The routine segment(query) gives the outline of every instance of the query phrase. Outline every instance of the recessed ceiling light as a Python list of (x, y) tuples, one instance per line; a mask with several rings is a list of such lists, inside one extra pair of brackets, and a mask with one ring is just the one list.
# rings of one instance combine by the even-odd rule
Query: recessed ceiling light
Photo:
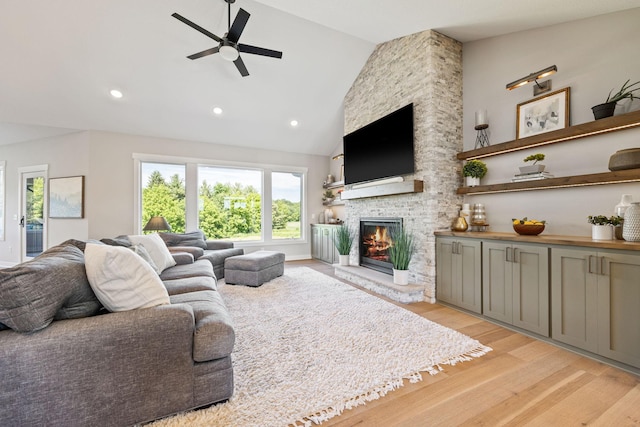
[(214, 107), (213, 109), (213, 113), (216, 115), (221, 115), (223, 112), (222, 108), (218, 107)]
[(297, 127), (299, 124), (300, 123), (296, 120), (292, 120), (291, 119), (290, 124), (293, 127)]
[(111, 96), (115, 98), (119, 99), (123, 97), (123, 93), (120, 90), (114, 89), (113, 88), (110, 92)]

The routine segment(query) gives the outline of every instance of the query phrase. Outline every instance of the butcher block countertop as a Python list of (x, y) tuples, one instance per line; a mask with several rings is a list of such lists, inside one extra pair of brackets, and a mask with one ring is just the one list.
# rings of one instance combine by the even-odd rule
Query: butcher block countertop
[(640, 251), (640, 242), (628, 242), (621, 240), (594, 240), (589, 237), (579, 236), (553, 235), (543, 233), (537, 236), (519, 235), (514, 232), (464, 232), (442, 231), (436, 231), (434, 234), (438, 237), (446, 237), (473, 238), (485, 240), (497, 240), (544, 244), (545, 245), (565, 245), (591, 247), (601, 249), (631, 250), (636, 251)]

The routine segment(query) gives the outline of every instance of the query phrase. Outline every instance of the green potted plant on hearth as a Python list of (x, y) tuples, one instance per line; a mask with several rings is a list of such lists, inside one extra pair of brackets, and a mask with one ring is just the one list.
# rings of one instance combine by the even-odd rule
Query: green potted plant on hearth
[(597, 105), (592, 108), (595, 120), (615, 115), (614, 114), (617, 102), (627, 98), (632, 102), (634, 98), (639, 98), (634, 93), (635, 91), (640, 90), (640, 87), (633, 87), (640, 84), (640, 81), (630, 84), (629, 85), (630, 79), (628, 79), (622, 86), (619, 91), (612, 95), (613, 89), (610, 91), (606, 101), (602, 104)]
[(545, 159), (545, 155), (542, 153), (537, 153), (526, 157), (523, 161), (526, 163), (533, 161), (533, 164), (519, 167), (521, 174), (527, 174), (543, 172), (546, 166), (538, 163), (539, 161), (543, 161)]
[(619, 216), (613, 216), (609, 217), (602, 215), (595, 216), (588, 216), (588, 223), (592, 224), (592, 240), (612, 240), (614, 236), (614, 227), (620, 226), (622, 224), (623, 218)]
[(390, 230), (390, 235), (392, 243), (388, 250), (389, 258), (393, 266), (393, 271), (394, 283), (400, 285), (404, 285), (408, 284), (409, 263), (415, 251), (415, 243), (412, 235), (403, 227), (395, 227)]
[(349, 265), (349, 255), (351, 251), (355, 235), (351, 229), (347, 225), (343, 224), (336, 229), (334, 237), (334, 243), (337, 250), (339, 254), (339, 265), (345, 266)]
[(466, 185), (470, 187), (480, 185), (480, 179), (486, 175), (488, 169), (485, 163), (477, 159), (473, 159), (466, 162), (462, 169), (463, 175), (466, 179)]

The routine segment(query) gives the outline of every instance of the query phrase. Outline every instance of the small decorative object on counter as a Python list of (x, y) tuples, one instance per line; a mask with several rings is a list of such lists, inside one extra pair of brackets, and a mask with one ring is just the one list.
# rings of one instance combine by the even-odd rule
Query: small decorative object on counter
[(625, 241), (637, 242), (640, 241), (640, 202), (634, 202), (625, 212), (624, 221), (622, 235)]
[(474, 204), (473, 210), (471, 216), (469, 225), (470, 225), (469, 231), (478, 231), (482, 232), (487, 230), (488, 226), (486, 212), (484, 204), (476, 203), (478, 204)]
[(632, 195), (628, 194), (623, 194), (620, 203), (617, 204), (614, 209), (614, 215), (617, 216), (624, 218), (626, 210), (631, 206), (632, 200)]
[(546, 221), (539, 221), (531, 218), (531, 220), (526, 217), (520, 219), (513, 218), (512, 221), (514, 231), (520, 235), (538, 235), (544, 231), (545, 227)]
[(459, 232), (463, 232), (467, 230), (468, 229), (468, 225), (466, 219), (461, 215), (455, 219), (454, 220), (452, 224), (451, 229), (453, 231)]
[(588, 221), (592, 226), (592, 240), (613, 240), (614, 236), (614, 227), (622, 224), (622, 218), (618, 216), (607, 217), (603, 215), (599, 215), (595, 216), (588, 216)]

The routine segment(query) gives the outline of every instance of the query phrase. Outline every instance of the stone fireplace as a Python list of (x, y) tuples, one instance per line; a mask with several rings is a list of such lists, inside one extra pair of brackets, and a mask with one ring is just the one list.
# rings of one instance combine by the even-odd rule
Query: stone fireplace
[(375, 270), (388, 274), (392, 274), (392, 265), (389, 258), (388, 249), (392, 243), (391, 234), (392, 227), (402, 227), (402, 218), (360, 218), (359, 249), (360, 265)]
[[(344, 99), (344, 134), (348, 134), (373, 121), (410, 103), (414, 104), (415, 173), (404, 177), (405, 180), (422, 180), (425, 188), (420, 192), (346, 200), (345, 208), (346, 223), (354, 230), (360, 230), (360, 218), (402, 218), (402, 226), (414, 236), (416, 250), (409, 266), (410, 283), (422, 285), (425, 301), (435, 302), (435, 231), (449, 229), (452, 219), (456, 217), (462, 198), (455, 193), (461, 182), (461, 164), (455, 155), (463, 149), (462, 124), (462, 44), (433, 30), (429, 30), (379, 44), (369, 58)], [(351, 264), (360, 264), (360, 246), (356, 245), (351, 254)], [(363, 268), (367, 273), (376, 271)]]

